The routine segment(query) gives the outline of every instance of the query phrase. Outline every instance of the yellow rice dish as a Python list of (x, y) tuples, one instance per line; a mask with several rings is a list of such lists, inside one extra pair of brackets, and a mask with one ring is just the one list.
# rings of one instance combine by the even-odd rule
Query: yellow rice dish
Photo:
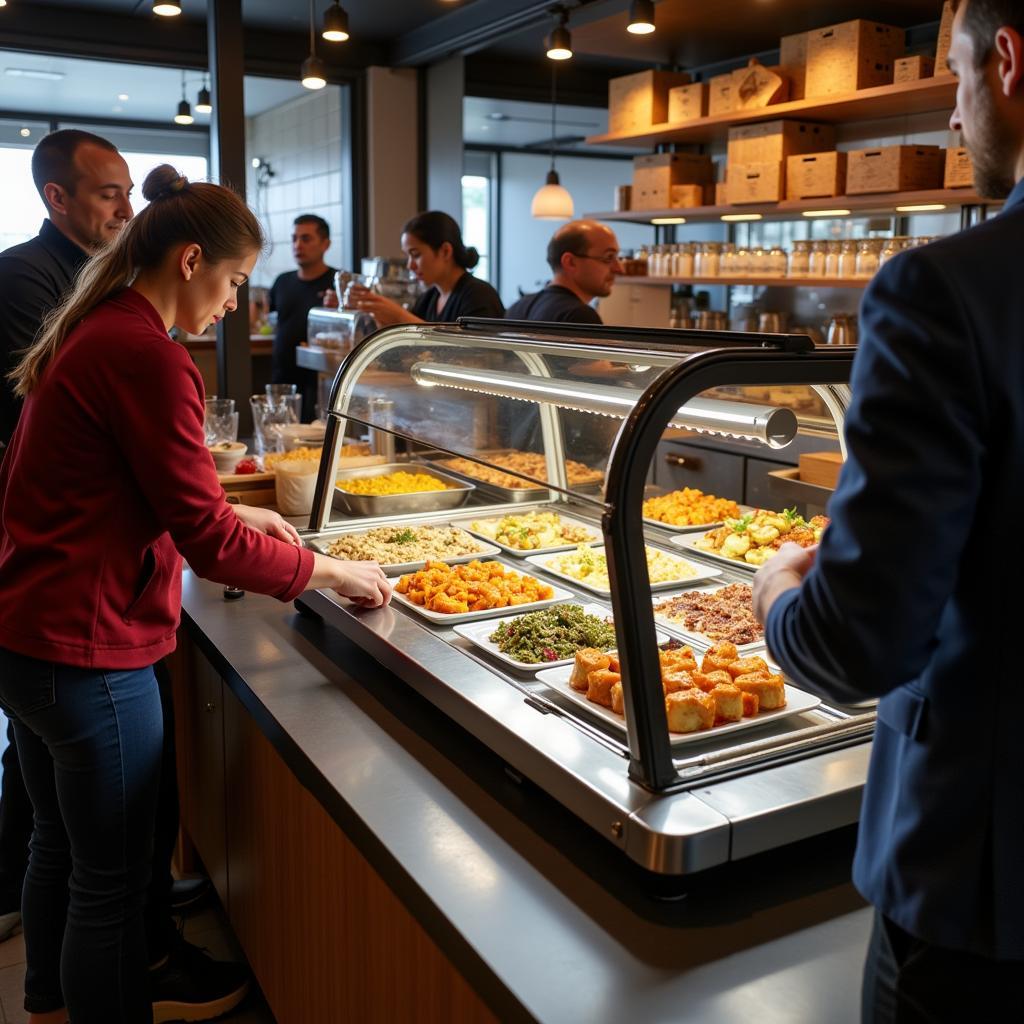
[(377, 496), (406, 494), (445, 490), (450, 486), (437, 478), (425, 473), (411, 473), (404, 471), (392, 473), (369, 477), (345, 479), (336, 483), (339, 489), (352, 494)]
[[(544, 567), (600, 590), (611, 590), (606, 556), (603, 549), (580, 545), (575, 551), (553, 556), (543, 562)], [(646, 546), (647, 564), (651, 584), (665, 583), (688, 579), (698, 574), (696, 568), (683, 559)]]

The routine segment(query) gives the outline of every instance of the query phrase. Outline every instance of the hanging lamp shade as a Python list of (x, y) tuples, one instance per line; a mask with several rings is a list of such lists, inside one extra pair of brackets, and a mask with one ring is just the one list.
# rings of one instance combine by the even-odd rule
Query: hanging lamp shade
[(557, 171), (552, 168), (547, 175), (545, 184), (535, 194), (531, 203), (531, 214), (534, 219), (555, 220), (567, 220), (572, 218), (574, 214), (574, 204), (570, 193), (561, 185)]
[(626, 30), (633, 34), (649, 34), (655, 32), (654, 13), (654, 5), (653, 0), (631, 0), (629, 12), (629, 20)]
[(573, 54), (570, 33), (564, 22), (554, 28), (547, 42), (546, 56), (552, 60), (567, 60), (572, 58)]
[(348, 17), (347, 12), (336, 2), (325, 11), (322, 32), (322, 37), (326, 40), (333, 42), (343, 42), (349, 40)]
[(212, 106), (210, 90), (204, 85), (199, 91), (195, 108), (198, 113), (208, 114), (212, 112)]
[(176, 114), (173, 119), (175, 123), (182, 125), (191, 125), (194, 121), (189, 104), (186, 100), (182, 99), (178, 105)]
[(181, 4), (176, 0), (154, 0), (152, 7), (153, 13), (160, 16), (169, 17), (180, 15), (182, 13)]
[(303, 62), (301, 69), (301, 84), (308, 89), (318, 90), (326, 87), (326, 71), (324, 63), (318, 58), (312, 55)]

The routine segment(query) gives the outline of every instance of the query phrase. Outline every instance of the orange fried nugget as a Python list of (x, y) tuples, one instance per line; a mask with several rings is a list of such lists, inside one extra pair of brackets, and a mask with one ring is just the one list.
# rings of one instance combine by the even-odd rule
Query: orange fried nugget
[(715, 714), (715, 700), (695, 687), (688, 690), (678, 691), (668, 694), (665, 699), (669, 730), (673, 732), (686, 733), (710, 729), (714, 722)]
[(693, 671), (698, 667), (692, 648), (688, 645), (674, 650), (664, 651), (659, 651), (659, 657), (661, 664), (662, 672)]
[(715, 722), (740, 721), (743, 716), (743, 694), (739, 687), (731, 683), (719, 683), (710, 691), (710, 695), (715, 701)]
[(732, 677), (727, 671), (721, 670), (716, 670), (710, 673), (696, 672), (692, 674), (694, 684), (700, 689), (705, 692), (711, 692), (718, 685), (732, 683)]
[(617, 714), (624, 716), (624, 704), (623, 689), (621, 681), (613, 684), (610, 690), (611, 706), (611, 710)]
[(662, 675), (662, 683), (665, 694), (690, 689), (696, 685), (690, 671), (681, 670)]
[(734, 660), (727, 667), (728, 673), (734, 678), (741, 675), (760, 673), (768, 673), (768, 667), (763, 658), (756, 656)]
[(590, 673), (609, 668), (611, 659), (608, 655), (595, 648), (582, 648), (576, 652), (572, 671), (569, 682), (573, 689), (580, 691), (585, 691), (589, 688), (587, 680)]
[(591, 673), (588, 677), (587, 699), (602, 706), (611, 708), (612, 704), (611, 691), (612, 686), (622, 680), (620, 674), (605, 670), (599, 670)]
[(736, 645), (728, 641), (720, 641), (707, 651), (703, 659), (701, 667), (702, 672), (708, 673), (718, 670), (723, 670), (739, 657)]
[(757, 694), (754, 693), (742, 692), (742, 709), (744, 717), (753, 717), (757, 715), (759, 710), (759, 700)]
[(758, 699), (758, 709), (766, 711), (784, 707), (786, 702), (784, 683), (782, 675), (773, 675), (766, 673), (754, 673), (735, 677), (733, 681), (742, 691), (756, 695)]

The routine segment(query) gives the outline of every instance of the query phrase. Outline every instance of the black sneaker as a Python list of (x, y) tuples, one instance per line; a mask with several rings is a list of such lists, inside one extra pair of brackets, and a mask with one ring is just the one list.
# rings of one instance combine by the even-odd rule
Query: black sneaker
[(208, 878), (201, 876), (191, 878), (173, 880), (170, 896), (170, 910), (176, 914), (189, 913), (203, 903), (212, 891), (212, 884)]
[(244, 998), (250, 986), (249, 971), (245, 965), (229, 962), (215, 961), (199, 948), (180, 939), (173, 944), (170, 954), (162, 964), (150, 970), (150, 982), (154, 1024), (176, 1021), (196, 1022), (212, 1020), (234, 1009)]

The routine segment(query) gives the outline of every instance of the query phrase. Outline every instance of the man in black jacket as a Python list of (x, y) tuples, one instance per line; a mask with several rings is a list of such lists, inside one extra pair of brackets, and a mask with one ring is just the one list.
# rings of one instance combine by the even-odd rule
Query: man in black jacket
[(1024, 7), (1019, 0), (958, 0), (949, 63), (959, 82), (951, 129), (962, 130), (980, 194), (1007, 201), (1002, 213), (979, 226), (895, 257), (873, 279), (861, 306), (861, 342), (851, 378), (852, 402), (845, 423), (848, 456), (829, 509), (832, 520), (816, 553), (787, 544), (754, 578), (754, 604), (772, 654), (796, 684), (844, 702), (880, 697), (853, 872), (855, 885), (877, 910), (865, 971), (863, 1021), (878, 1024), (900, 1021), (1024, 1020), (1024, 889), (1019, 882), (1024, 856), (1024, 749), (1020, 736), (1020, 674), (1016, 646), (1022, 600), (1012, 561), (1012, 525), (1024, 501), (1024, 296), (1019, 289), (1019, 254), (1024, 231)]
[(619, 247), (615, 234), (603, 224), (590, 220), (580, 220), (567, 223), (557, 230), (550, 240), (547, 251), (547, 261), (553, 273), (552, 281), (539, 292), (523, 296), (506, 311), (506, 318), (516, 320), (602, 324), (602, 318), (590, 304), (593, 299), (610, 295), (616, 274), (623, 273), (618, 257)]

